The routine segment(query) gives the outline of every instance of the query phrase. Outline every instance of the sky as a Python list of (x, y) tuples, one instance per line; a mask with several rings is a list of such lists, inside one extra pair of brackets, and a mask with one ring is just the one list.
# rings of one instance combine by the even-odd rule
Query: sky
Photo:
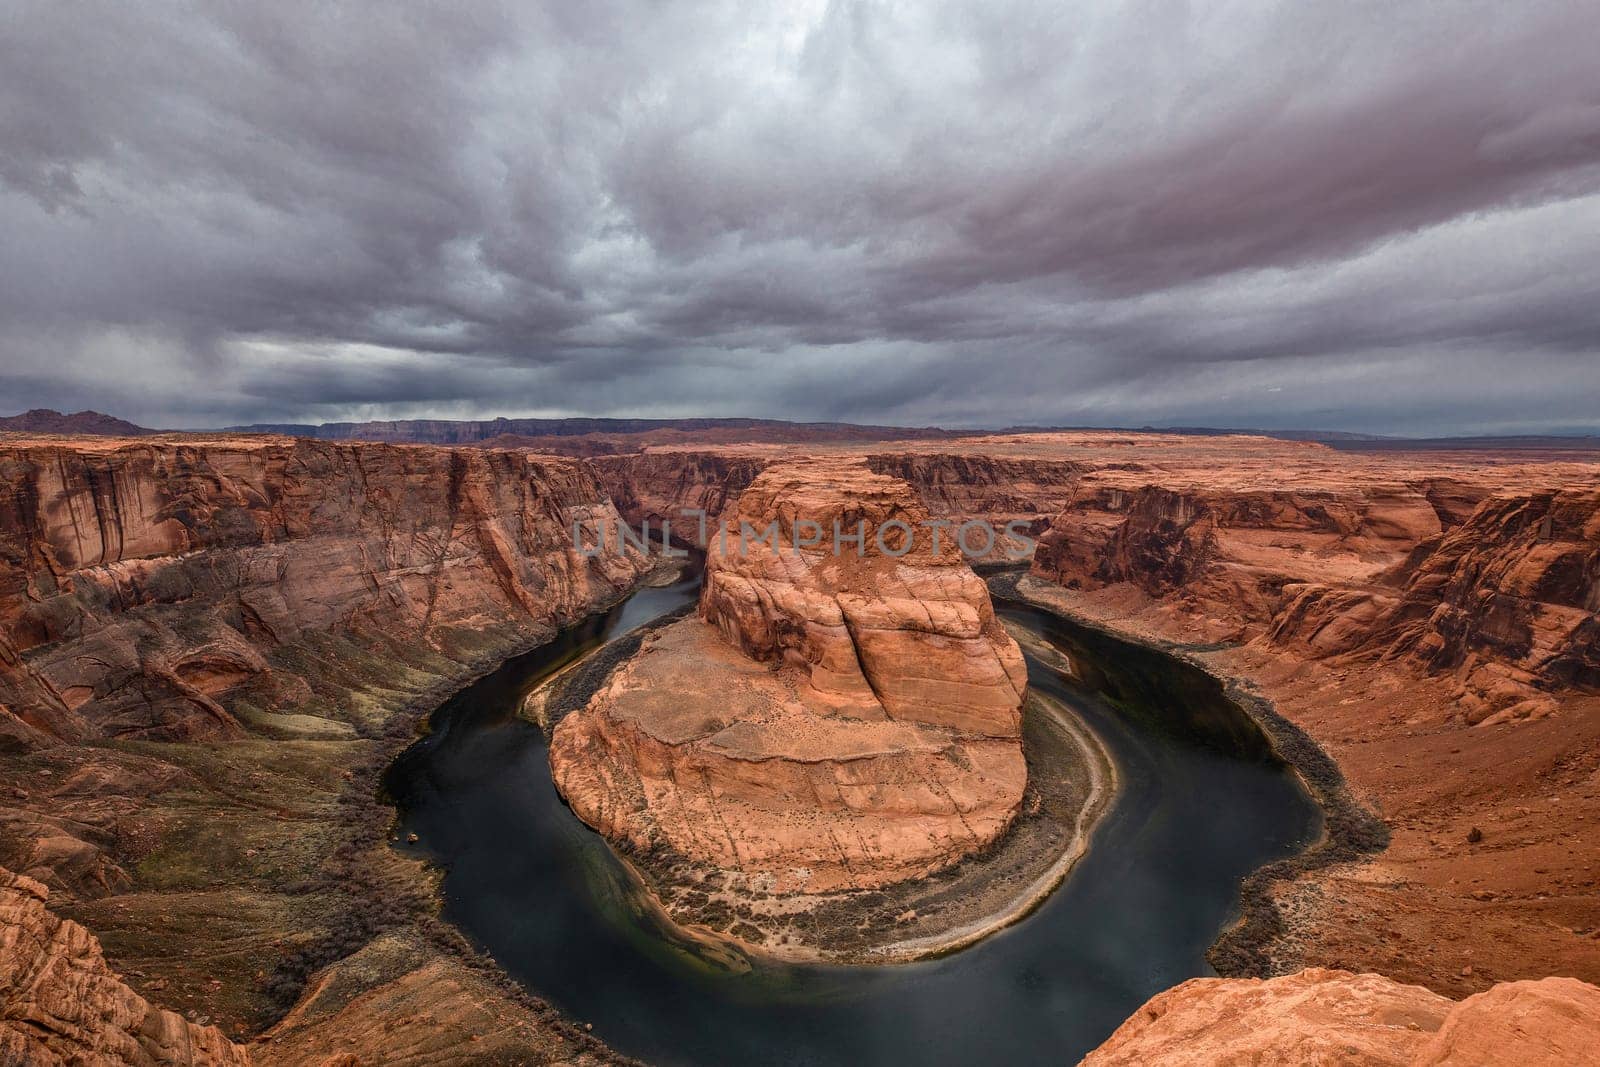
[(406, 417), (735, 415), (922, 425), (1196, 425), (1334, 429), (1414, 435), (1600, 430), (1600, 2), (1043, 2), (403, 3), (0, 1), (0, 410), (93, 408), (159, 427)]

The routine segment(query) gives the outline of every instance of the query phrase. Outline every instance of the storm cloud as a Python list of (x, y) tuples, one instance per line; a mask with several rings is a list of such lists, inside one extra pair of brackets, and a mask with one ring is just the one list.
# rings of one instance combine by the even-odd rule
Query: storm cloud
[(1600, 427), (1600, 75), (1592, 43), (1600, 8), (1589, 2), (1390, 4), (727, 3), (66, 3), (0, 1), (0, 409), (93, 407), (164, 427), (431, 415), (743, 415), (955, 425), (1200, 423), (1421, 433), (1570, 430)]

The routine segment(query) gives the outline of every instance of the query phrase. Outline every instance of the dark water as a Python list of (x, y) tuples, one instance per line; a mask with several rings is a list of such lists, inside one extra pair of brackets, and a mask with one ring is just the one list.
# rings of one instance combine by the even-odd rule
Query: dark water
[(638, 912), (636, 891), (602, 842), (572, 816), (552, 787), (541, 733), (513, 717), (518, 697), (551, 668), (694, 598), (693, 582), (647, 591), (464, 690), (434, 714), (433, 732), (397, 759), (385, 780), (420, 851), (445, 867), (445, 913), (534, 992), (554, 1002), (621, 1051), (661, 1064), (1009, 1064), (1074, 1061), (1102, 1040), (1147, 997), (1184, 979), (1212, 973), (1203, 956), (1234, 913), (1243, 875), (1312, 841), (1321, 817), (1251, 724), (1204, 674), (1158, 654), (1094, 634), (1025, 608), (1002, 609), (1070, 653), (1090, 682), (1071, 686), (1030, 660), (1030, 684), (1074, 704), (1117, 760), (1123, 791), (1096, 832), (1091, 850), (1062, 887), (1026, 920), (964, 951), (927, 963), (872, 968), (766, 967), (739, 974), (703, 961)]

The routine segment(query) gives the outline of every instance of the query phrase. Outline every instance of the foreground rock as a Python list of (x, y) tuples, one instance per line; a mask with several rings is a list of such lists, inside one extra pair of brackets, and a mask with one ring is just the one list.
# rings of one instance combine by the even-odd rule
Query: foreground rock
[(250, 1055), (227, 1039), (215, 1026), (193, 1024), (177, 1014), (152, 1005), (122, 982), (106, 963), (97, 939), (77, 923), (59, 918), (47, 908), (48, 890), (41, 883), (0, 868), (0, 1063), (40, 1067), (92, 1063), (158, 1065), (249, 1065)]
[[(699, 615), (653, 635), (581, 713), (567, 717), (556, 730), (550, 754), (556, 782), (579, 816), (634, 853), (668, 853), (753, 891), (808, 894), (873, 889), (947, 867), (993, 843), (1013, 821), (1026, 783), (1019, 714), (1026, 677), (1021, 652), (995, 619), (985, 587), (947, 544), (936, 554), (921, 521), (927, 514), (904, 482), (871, 473), (859, 460), (769, 467), (746, 489), (710, 547)], [(866, 534), (860, 556), (853, 541), (834, 555), (834, 525)], [(771, 542), (740, 545), (741, 522), (747, 531), (774, 531)], [(804, 546), (817, 529), (825, 531), (820, 544)]]
[(1590, 1063), (1600, 1045), (1600, 988), (1563, 977), (1501, 984), (1458, 1004), (1418, 986), (1403, 985), (1378, 975), (1311, 969), (1271, 980), (1194, 979), (1154, 997), (1083, 1061), (1086, 1067), (1154, 1067), (1223, 1064), (1297, 1065), (1338, 1064), (1348, 1067), (1461, 1067), (1505, 1063), (1536, 1067)]

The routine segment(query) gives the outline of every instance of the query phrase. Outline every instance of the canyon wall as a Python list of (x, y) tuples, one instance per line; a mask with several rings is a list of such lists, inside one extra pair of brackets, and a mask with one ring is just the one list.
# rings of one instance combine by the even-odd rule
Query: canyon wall
[(1097, 484), (1078, 490), (1055, 518), (1036, 555), (1035, 572), (1071, 589), (1091, 590), (1128, 582), (1153, 598), (1175, 597), (1235, 625), (1243, 638), (1260, 632), (1271, 618), (1286, 581), (1318, 574), (1364, 580), (1442, 529), (1438, 514), (1423, 494), (1405, 486), (1348, 486), (1337, 489), (1238, 489), (1152, 484), (1131, 487)]
[(1547, 713), (1553, 705), (1542, 690), (1600, 688), (1600, 491), (1580, 488), (1492, 494), (1443, 479), (1406, 484), (1359, 483), (1332, 488), (1247, 489), (1185, 485), (1095, 486), (1079, 489), (1043, 535), (1032, 572), (1071, 590), (1124, 592), (1175, 623), (1191, 619), (1205, 639), (1240, 642), (1260, 639), (1317, 658), (1349, 654), (1406, 659), (1424, 672), (1453, 677), (1462, 713), (1475, 723), (1503, 713), (1514, 719)]
[(919, 452), (888, 452), (867, 454), (866, 463), (874, 472), (902, 479), (916, 491), (932, 515), (962, 520), (980, 517), (1047, 518), (1061, 511), (1087, 465), (1074, 460), (999, 457), (973, 453)]
[(647, 521), (655, 535), (669, 522), (674, 541), (704, 548), (706, 536), (717, 529), (722, 511), (749, 485), (770, 460), (764, 456), (721, 451), (690, 451), (664, 450), (590, 459), (599, 481), (620, 515), (637, 530)]
[(333, 735), (380, 726), (340, 700), (346, 667), (316, 653), (323, 635), (334, 634), (405, 661), (413, 647), (458, 659), (514, 643), (627, 589), (644, 564), (614, 550), (586, 557), (572, 545), (574, 523), (592, 545), (599, 522), (617, 517), (588, 469), (576, 461), (515, 453), (239, 438), (0, 446), (0, 735), (17, 745), (100, 738), (234, 738), (256, 727)]
[[(436, 920), (427, 875), (384, 840), (392, 810), (378, 799), (381, 769), (412, 739), (419, 719), (467, 680), (630, 591), (651, 562), (636, 552), (580, 550), (618, 519), (590, 470), (579, 461), (510, 452), (221, 436), (108, 440), (0, 437), (0, 864), (48, 888), (53, 908), (99, 935), (107, 957), (137, 996), (165, 1002), (241, 1041), (277, 1019), (310, 987), (317, 1007), (296, 1013), (273, 1047), (357, 1044), (379, 1063), (429, 1047), (415, 1062), (449, 1061), (455, 1043), (478, 1037), (506, 1061), (570, 1058), (592, 1043), (549, 1011), (534, 1012), (471, 965), (471, 953)], [(74, 1025), (78, 1044), (94, 1048), (136, 1025), (116, 997)], [(363, 1026), (323, 1025), (322, 1011), (384, 982), (390, 1006), (365, 998)], [(355, 953), (363, 960), (330, 986), (312, 977)], [(0, 937), (24, 937), (27, 927), (6, 913)]]
[[(1043, 458), (990, 456), (982, 453), (891, 451), (858, 453), (870, 471), (901, 480), (913, 488), (931, 518), (960, 523), (975, 519), (987, 520), (998, 535), (990, 557), (1004, 559), (1008, 549), (1022, 551), (1025, 547), (1018, 538), (1007, 538), (1004, 527), (1011, 522), (1035, 535), (1064, 507), (1087, 464), (1079, 461)], [(716, 520), (762, 470), (773, 463), (793, 461), (793, 451), (765, 446), (707, 450), (656, 449), (625, 455), (596, 457), (590, 461), (619, 512), (635, 526), (647, 519), (658, 530), (662, 519), (669, 519), (678, 538), (704, 547), (702, 534), (717, 528)], [(704, 529), (682, 516), (685, 510), (708, 516)]]
[[(1, 1060), (90, 1049), (230, 1062), (239, 1042), (300, 1003), (253, 1052), (258, 1062), (308, 1063), (358, 1047), (372, 1061), (447, 1061), (465, 1041), (510, 1061), (569, 1060), (596, 1050), (580, 1029), (509, 994), (446, 943), (423, 873), (386, 845), (375, 776), (426, 708), (471, 675), (629, 589), (646, 565), (634, 552), (573, 550), (572, 523), (591, 544), (601, 523), (673, 516), (681, 506), (764, 524), (796, 514), (792, 450), (765, 446), (666, 448), (581, 462), (517, 452), (216, 436), (123, 440), (0, 438), (0, 864), (21, 874), (0, 876), (0, 960), (29, 960), (0, 980), (23, 1041), (0, 1025)], [(1596, 977), (1591, 833), (1600, 793), (1596, 614), (1600, 501), (1594, 465), (1360, 458), (1280, 442), (1063, 434), (822, 452), (866, 503), (804, 505), (842, 516), (1026, 519), (1048, 529), (1033, 567), (1073, 611), (1186, 645), (1248, 679), (1331, 752), (1391, 826), (1395, 843), (1378, 860), (1277, 888), (1295, 925), (1282, 958), (1374, 968), (1462, 996), (1502, 979), (1559, 972)], [(1016, 663), (992, 631), (990, 605), (965, 568), (881, 559), (841, 567), (792, 554), (778, 561), (713, 560), (700, 616), (653, 635), (600, 696), (607, 718), (570, 760), (562, 788), (626, 846), (637, 806), (680, 799), (693, 814), (643, 840), (765, 872), (750, 889), (871, 886), (950, 863), (1005, 827), (1020, 787), (1010, 728)], [(1501, 1000), (1410, 1003), (1318, 981), (1290, 998), (1193, 990), (1136, 1014), (1118, 1038), (1132, 1063), (1143, 1049), (1227, 1049), (1230, 1041), (1377, 1041), (1415, 1017), (1418, 1036), (1382, 1062), (1407, 1062), (1446, 1039), (1467, 1055), (1507, 1020), (1534, 1034), (1547, 1002), (1588, 1010), (1519, 983), (1494, 987)], [(1262, 1004), (1228, 1035), (1205, 1027), (1233, 1010), (1235, 994)], [(740, 835), (693, 834), (740, 805)], [(1379, 1022), (1346, 1029), (1346, 1005), (1366, 1004)]]
[[(1144, 601), (1150, 611), (1210, 642), (1264, 640), (1315, 658), (1351, 653), (1404, 658), (1426, 672), (1454, 678), (1462, 714), (1475, 723), (1505, 714), (1517, 720), (1549, 711), (1548, 689), (1597, 687), (1595, 490), (1536, 487), (1516, 493), (1482, 461), (1433, 464), (1405, 478), (1403, 465), (1383, 459), (1337, 457), (1319, 446), (1238, 438), (1192, 441), (1154, 436), (1042, 435), (1031, 438), (973, 440), (968, 451), (857, 449), (869, 468), (911, 484), (931, 517), (958, 523), (981, 518), (998, 530), (1016, 520), (1039, 542), (1033, 572), (1070, 589)], [(718, 516), (764, 467), (793, 457), (783, 448), (745, 447), (691, 451), (666, 449), (593, 460), (603, 485), (629, 522), (675, 518), (683, 508)], [(1196, 468), (1208, 448), (1238, 454), (1246, 461), (1207, 475)], [(1023, 544), (1001, 536), (988, 558), (1002, 560)], [(698, 531), (685, 519), (673, 528), (683, 541), (699, 541)]]
[(1501, 494), (1486, 500), (1464, 523), (1444, 536), (1423, 545), (1389, 578), (1399, 589), (1398, 600), (1374, 622), (1375, 641), (1385, 655), (1404, 656), (1432, 673), (1446, 674), (1456, 681), (1465, 717), (1476, 724), (1500, 715), (1515, 720), (1550, 713), (1556, 704), (1548, 694), (1566, 689), (1600, 692), (1600, 489)]

